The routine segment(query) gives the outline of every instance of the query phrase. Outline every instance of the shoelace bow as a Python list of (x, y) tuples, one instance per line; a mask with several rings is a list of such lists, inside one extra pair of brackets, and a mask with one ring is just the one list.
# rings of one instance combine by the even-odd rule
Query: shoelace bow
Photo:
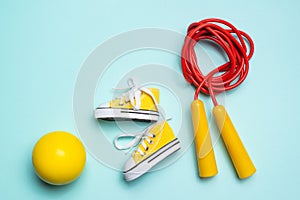
[[(121, 150), (127, 150), (126, 154), (130, 152), (132, 149), (133, 148), (139, 144), (141, 144), (144, 150), (147, 151), (148, 149), (148, 145), (145, 143), (147, 142), (148, 144), (152, 144), (153, 140), (156, 136), (157, 135), (149, 132), (154, 126), (158, 125), (161, 127), (157, 132), (161, 132), (161, 129), (163, 129), (164, 125), (165, 122), (170, 119), (168, 119), (166, 120), (164, 115), (162, 113), (162, 120), (156, 122), (145, 129), (141, 132), (135, 133), (123, 133), (117, 136), (114, 140), (114, 145), (116, 149)], [(119, 140), (122, 138), (133, 138), (131, 141), (124, 145), (120, 145), (118, 141)], [(143, 156), (145, 155), (144, 151), (139, 147), (135, 150)]]
[[(156, 135), (149, 132), (150, 129), (155, 126), (158, 122), (156, 122), (144, 130), (144, 131), (136, 133), (123, 133), (119, 135), (114, 139), (114, 143), (115, 147), (119, 150), (129, 150), (125, 153), (129, 153), (132, 149), (133, 148), (139, 144), (141, 144), (145, 151), (149, 150), (148, 149), (148, 145), (145, 143), (152, 144), (152, 140), (156, 137)], [(120, 145), (118, 141), (119, 140), (122, 138), (129, 138), (133, 138), (131, 141), (124, 145)], [(138, 148), (135, 150), (143, 156), (145, 155), (144, 151), (142, 149)]]

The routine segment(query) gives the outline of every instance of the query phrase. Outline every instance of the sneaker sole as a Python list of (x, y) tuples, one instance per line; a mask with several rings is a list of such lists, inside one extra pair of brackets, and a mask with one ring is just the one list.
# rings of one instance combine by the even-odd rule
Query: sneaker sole
[(171, 142), (167, 144), (161, 148), (153, 154), (147, 158), (143, 161), (134, 166), (130, 169), (126, 171), (123, 172), (124, 176), (126, 181), (131, 181), (141, 176), (147, 172), (158, 163), (177, 151), (181, 148), (179, 140), (176, 138)]
[(139, 110), (126, 109), (112, 108), (97, 108), (94, 114), (95, 118), (99, 119), (108, 120), (129, 120), (148, 121), (158, 121), (159, 115), (159, 113), (155, 111)]

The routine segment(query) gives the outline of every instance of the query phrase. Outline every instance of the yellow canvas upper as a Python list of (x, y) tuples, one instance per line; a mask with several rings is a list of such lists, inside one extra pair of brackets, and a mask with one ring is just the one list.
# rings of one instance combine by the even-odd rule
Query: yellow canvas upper
[[(142, 92), (141, 97), (141, 103), (140, 110), (145, 110), (158, 111), (156, 106), (151, 96), (144, 92)], [(133, 109), (133, 107), (131, 103), (130, 102), (126, 102), (122, 105), (120, 105), (120, 99), (115, 99), (111, 101), (110, 102), (109, 104), (111, 108), (118, 108)], [(151, 91), (157, 102), (158, 104), (159, 102), (159, 89), (155, 88), (149, 88), (150, 92)]]
[(159, 122), (153, 127), (149, 130), (150, 133), (155, 135), (155, 137), (153, 138), (149, 138), (153, 141), (152, 142), (150, 145), (146, 140), (145, 143), (147, 144), (148, 148), (147, 152), (140, 143), (139, 146), (136, 148), (140, 148), (145, 154), (143, 157), (139, 152), (135, 151), (133, 152), (132, 156), (136, 164), (137, 163), (138, 163), (145, 159), (151, 155), (165, 145), (172, 141), (176, 138), (172, 130), (167, 121), (162, 121), (164, 122)]

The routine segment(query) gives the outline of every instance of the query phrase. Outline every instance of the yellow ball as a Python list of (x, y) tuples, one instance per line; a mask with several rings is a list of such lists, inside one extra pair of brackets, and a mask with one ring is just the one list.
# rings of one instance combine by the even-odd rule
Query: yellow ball
[(57, 185), (62, 185), (67, 184), (73, 181), (78, 178), (82, 171), (85, 165), (86, 157), (86, 153), (83, 145), (78, 138), (68, 132), (56, 131), (57, 132), (52, 132), (45, 135), (39, 139), (34, 148), (32, 154), (32, 161), (36, 174), (44, 181), (50, 184)]

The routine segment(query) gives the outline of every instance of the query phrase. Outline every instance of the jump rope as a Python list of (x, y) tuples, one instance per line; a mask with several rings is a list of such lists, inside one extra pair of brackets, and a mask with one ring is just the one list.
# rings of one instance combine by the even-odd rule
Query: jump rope
[[(181, 58), (183, 74), (187, 82), (193, 84), (196, 88), (194, 99), (191, 105), (192, 116), (199, 173), (200, 177), (210, 177), (216, 175), (218, 171), (211, 139), (209, 131), (207, 118), (203, 102), (197, 98), (200, 92), (210, 96), (214, 105), (213, 112), (214, 117), (226, 147), (239, 178), (246, 178), (255, 173), (256, 169), (247, 152), (224, 106), (218, 104), (216, 97), (219, 93), (233, 89), (240, 85), (245, 79), (248, 73), (249, 67), (249, 63), (254, 51), (254, 44), (250, 36), (244, 32), (238, 29), (228, 22), (220, 19), (211, 18), (203, 20), (199, 22), (192, 23), (188, 28), (187, 33), (182, 50), (182, 54)], [(211, 41), (220, 46), (226, 53), (229, 61), (211, 71), (206, 75), (203, 74), (198, 66), (196, 54), (194, 48), (197, 43), (202, 40), (206, 40)], [(245, 40), (247, 40), (249, 47), (248, 54)]]

